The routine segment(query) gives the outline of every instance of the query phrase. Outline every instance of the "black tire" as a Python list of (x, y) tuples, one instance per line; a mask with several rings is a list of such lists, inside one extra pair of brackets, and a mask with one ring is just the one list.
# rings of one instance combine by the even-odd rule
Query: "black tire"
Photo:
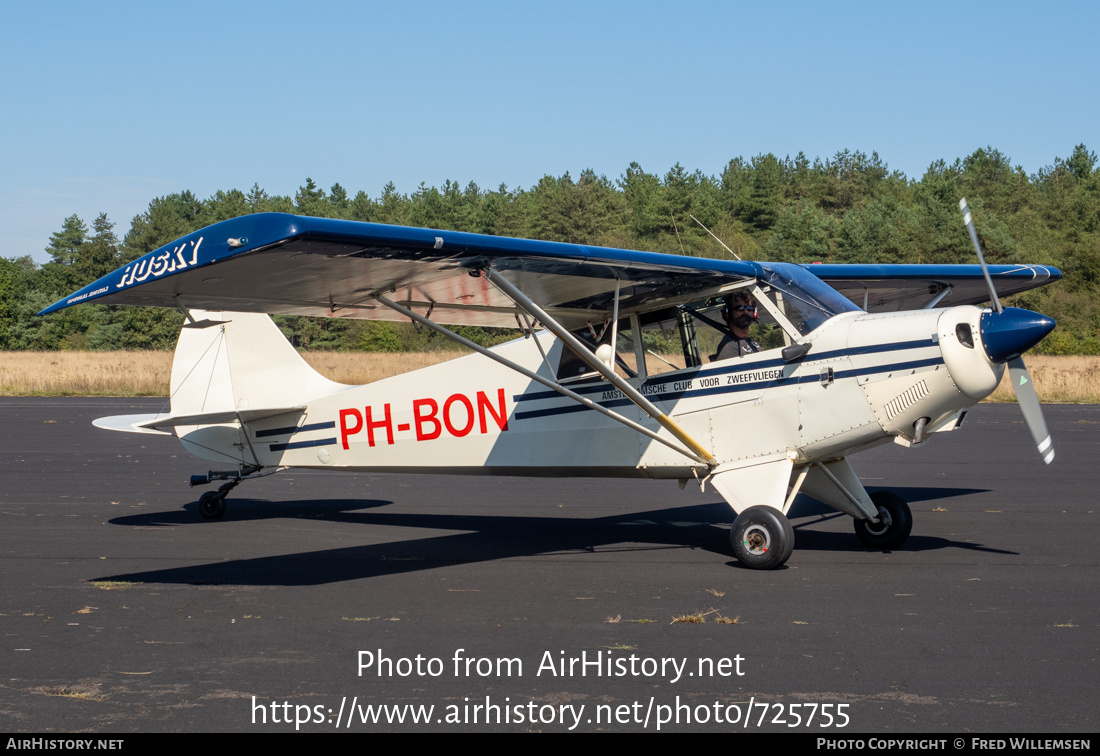
[(880, 550), (889, 550), (902, 545), (910, 535), (913, 523), (911, 511), (907, 503), (900, 497), (888, 491), (876, 491), (869, 496), (878, 509), (880, 522), (875, 524), (862, 520), (855, 520), (854, 526), (857, 537), (868, 547)]
[(199, 511), (202, 516), (207, 519), (217, 519), (223, 516), (226, 510), (226, 497), (219, 491), (210, 491), (203, 494), (200, 498), (198, 505)]
[(746, 567), (753, 569), (774, 569), (783, 565), (794, 550), (794, 530), (788, 518), (779, 511), (771, 507), (763, 506), (754, 506), (741, 513), (735, 520), (731, 529), (730, 536), (734, 555)]

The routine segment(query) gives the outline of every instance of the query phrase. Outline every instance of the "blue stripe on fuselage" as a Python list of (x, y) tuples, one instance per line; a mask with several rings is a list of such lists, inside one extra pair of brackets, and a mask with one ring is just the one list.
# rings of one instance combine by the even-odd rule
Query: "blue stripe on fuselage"
[[(678, 401), (682, 399), (753, 390), (762, 390), (778, 386), (818, 382), (821, 376), (808, 370), (804, 374), (759, 381), (733, 383), (712, 387), (649, 393), (646, 397), (656, 401)], [(700, 369), (661, 380), (647, 380), (642, 386), (686, 382), (708, 377), (736, 373), (749, 374), (788, 365), (781, 358), (754, 363), (750, 366), (739, 365)], [(930, 338), (916, 341), (874, 345), (863, 348), (836, 350), (815, 355), (813, 360), (802, 363), (799, 367), (810, 367), (813, 363), (840, 357), (924, 348), (936, 345)], [(834, 373), (834, 380), (901, 370), (922, 368), (944, 363), (941, 355), (932, 358), (838, 371)], [(634, 403), (608, 384), (602, 382), (596, 385), (572, 389), (580, 394), (614, 392), (615, 398), (596, 402), (608, 408), (630, 405)], [(587, 410), (585, 406), (577, 403), (515, 413), (515, 419), (530, 419)], [(543, 391), (512, 397), (517, 402), (533, 399), (562, 397), (557, 392)]]
[(294, 426), (257, 431), (254, 436), (257, 438), (282, 435), (292, 435), (298, 433), (316, 430), (326, 429), (335, 427), (335, 421), (328, 421), (319, 423), (304, 425), (300, 427)]
[(324, 439), (276, 444), (270, 444), (269, 448), (272, 452), (311, 447), (333, 445), (337, 443), (337, 439), (334, 437)]
[[(930, 339), (871, 345), (864, 347), (838, 349), (813, 355), (810, 359), (804, 360), (802, 364), (806, 366), (815, 362), (839, 358), (931, 347), (938, 344)], [(753, 363), (747, 367), (742, 363), (714, 367), (702, 366), (690, 371), (686, 370), (677, 373), (675, 381), (692, 380), (697, 377), (706, 377), (785, 366), (789, 364), (780, 357)], [(558, 392), (550, 390), (513, 395), (514, 403), (561, 397)], [(602, 381), (596, 384), (576, 387), (570, 390), (582, 395), (607, 391), (608, 384)], [(650, 378), (641, 384), (640, 391), (649, 396), (645, 388), (667, 383), (669, 373), (662, 376)]]

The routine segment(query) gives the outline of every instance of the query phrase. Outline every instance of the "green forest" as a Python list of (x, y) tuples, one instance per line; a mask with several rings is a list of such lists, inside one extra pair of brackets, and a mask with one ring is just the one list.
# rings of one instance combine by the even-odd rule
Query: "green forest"
[[(983, 148), (964, 158), (933, 163), (918, 181), (890, 169), (877, 153), (843, 151), (826, 160), (768, 155), (731, 159), (719, 176), (674, 166), (663, 175), (648, 173), (634, 162), (616, 180), (585, 170), (578, 175), (546, 176), (529, 189), (486, 188), (449, 181), (404, 195), (390, 182), (376, 198), (360, 190), (354, 196), (338, 182), (326, 191), (308, 178), (293, 196), (271, 196), (260, 187), (222, 191), (202, 200), (188, 190), (154, 199), (121, 236), (105, 212), (89, 223), (75, 215), (66, 218), (45, 247), (51, 260), (40, 266), (30, 257), (0, 260), (0, 350), (172, 349), (183, 317), (177, 311), (84, 305), (39, 318), (34, 315), (48, 304), (135, 259), (194, 230), (235, 216), (271, 211), (718, 258), (729, 256), (690, 216), (699, 219), (742, 258), (803, 263), (974, 263), (975, 255), (958, 210), (958, 198), (967, 196), (988, 263), (1046, 263), (1064, 271), (1062, 282), (1018, 297), (1011, 303), (1041, 312), (1058, 320), (1058, 329), (1036, 348), (1046, 354), (1100, 354), (1100, 174), (1095, 155), (1083, 143), (1031, 176), (994, 147)], [(299, 348), (405, 352), (449, 347), (446, 339), (399, 324), (283, 317), (279, 325)], [(484, 344), (512, 336), (464, 328), (462, 334)]]

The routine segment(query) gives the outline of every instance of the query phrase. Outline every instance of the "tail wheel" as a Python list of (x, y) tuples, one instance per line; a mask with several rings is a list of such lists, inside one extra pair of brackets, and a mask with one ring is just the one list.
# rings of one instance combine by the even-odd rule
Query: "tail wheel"
[(895, 548), (903, 544), (910, 535), (913, 523), (911, 511), (907, 503), (900, 497), (888, 491), (876, 491), (869, 496), (879, 511), (879, 522), (873, 523), (862, 520), (855, 520), (854, 527), (857, 537), (869, 548), (886, 550)]
[(734, 554), (743, 565), (752, 569), (774, 569), (784, 564), (791, 555), (794, 545), (794, 532), (790, 522), (785, 515), (772, 507), (762, 506), (754, 506), (744, 511), (735, 519), (730, 536)]
[(217, 519), (223, 516), (226, 510), (226, 501), (225, 494), (220, 491), (210, 491), (203, 494), (200, 498), (198, 505), (199, 511), (202, 516), (207, 519)]

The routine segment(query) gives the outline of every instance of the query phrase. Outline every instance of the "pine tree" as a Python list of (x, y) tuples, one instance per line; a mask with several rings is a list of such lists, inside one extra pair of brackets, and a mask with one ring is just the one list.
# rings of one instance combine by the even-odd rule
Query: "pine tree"
[(350, 200), (345, 189), (338, 183), (336, 183), (331, 187), (328, 199), (333, 211), (334, 216), (340, 218), (347, 217), (350, 207)]
[(1097, 159), (1095, 153), (1089, 151), (1083, 143), (1076, 146), (1072, 155), (1066, 161), (1066, 165), (1070, 172), (1079, 179), (1083, 179), (1092, 174)]
[(258, 183), (254, 183), (253, 187), (249, 191), (246, 198), (247, 205), (251, 213), (268, 212), (269, 196), (265, 191), (259, 187)]
[(759, 230), (766, 230), (771, 228), (777, 220), (781, 206), (781, 172), (779, 162), (775, 155), (770, 153), (753, 158), (753, 177), (749, 197), (747, 220)]
[(100, 213), (93, 223), (94, 236), (82, 245), (73, 266), (79, 280), (85, 285), (98, 279), (116, 269), (120, 264), (119, 241), (113, 230), (115, 224), (110, 222), (106, 213)]
[(324, 190), (320, 189), (311, 178), (307, 178), (306, 185), (299, 188), (295, 196), (295, 205), (298, 212), (305, 215), (324, 217), (332, 216), (332, 212), (326, 197)]
[(51, 255), (52, 261), (67, 266), (72, 265), (78, 257), (80, 248), (86, 241), (88, 230), (86, 224), (75, 214), (65, 219), (62, 230), (51, 235), (50, 243), (45, 250)]

